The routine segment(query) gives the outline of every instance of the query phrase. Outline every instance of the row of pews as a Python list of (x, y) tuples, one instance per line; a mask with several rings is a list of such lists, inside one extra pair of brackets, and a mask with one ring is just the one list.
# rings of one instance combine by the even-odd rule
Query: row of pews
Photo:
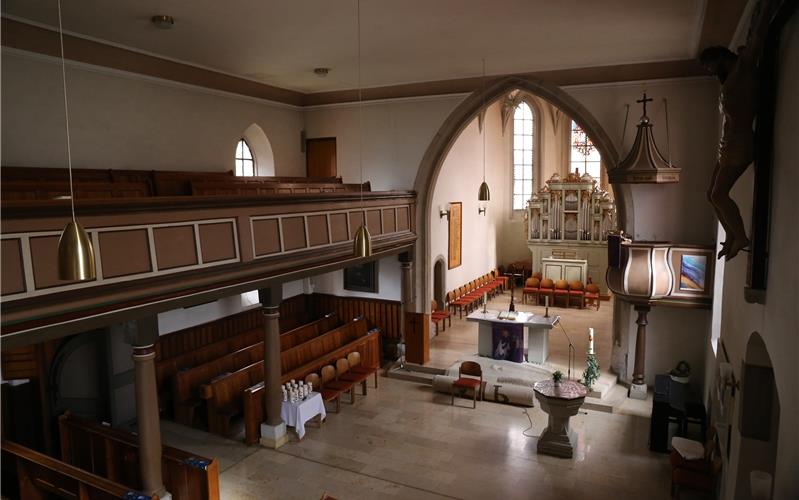
[[(245, 441), (249, 444), (258, 443), (263, 403), (264, 358), (263, 327), (257, 327), (240, 332), (231, 332), (229, 337), (156, 362), (157, 382), (160, 388), (162, 404), (169, 401), (175, 421), (188, 426), (205, 426), (209, 432), (224, 436), (229, 436), (232, 418), (243, 415), (245, 430)], [(337, 363), (356, 352), (358, 371), (364, 370), (375, 374), (380, 362), (380, 330), (368, 328), (366, 319), (359, 317), (343, 323), (334, 312), (285, 332), (280, 335), (282, 383), (293, 379), (304, 380), (308, 375), (320, 373), (325, 366)], [(322, 381), (322, 386), (333, 386), (348, 370), (338, 370), (332, 380)], [(328, 390), (327, 399), (339, 403), (338, 395), (333, 398)]]
[[(140, 491), (143, 486), (140, 474), (138, 441), (135, 434), (82, 419), (67, 413), (58, 418), (61, 456), (59, 460), (13, 442), (3, 441), (3, 496), (9, 498), (34, 499), (61, 498), (87, 500), (92, 499), (158, 499), (157, 495), (147, 496)], [(162, 470), (164, 485), (174, 500), (219, 500), (219, 464), (217, 460), (199, 456), (165, 445), (162, 449)], [(16, 482), (7, 479), (16, 475)]]
[[(370, 182), (362, 184), (345, 184), (340, 177), (236, 177), (232, 171), (221, 172), (158, 171), (152, 170), (73, 169), (74, 192), (76, 199), (143, 198), (159, 196), (264, 196), (280, 194), (302, 194), (371, 191)], [(46, 200), (67, 197), (70, 193), (68, 171), (60, 168), (4, 167), (0, 171), (0, 195), (5, 200)]]

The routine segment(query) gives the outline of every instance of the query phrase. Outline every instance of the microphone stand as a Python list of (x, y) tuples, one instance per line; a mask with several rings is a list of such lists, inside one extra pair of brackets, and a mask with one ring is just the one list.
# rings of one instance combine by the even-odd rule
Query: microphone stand
[(575, 352), (575, 348), (572, 343), (565, 329), (560, 321), (558, 323), (567, 339), (569, 344), (568, 345), (569, 350), (568, 359), (568, 370), (567, 379), (571, 381), (571, 371), (576, 356)]

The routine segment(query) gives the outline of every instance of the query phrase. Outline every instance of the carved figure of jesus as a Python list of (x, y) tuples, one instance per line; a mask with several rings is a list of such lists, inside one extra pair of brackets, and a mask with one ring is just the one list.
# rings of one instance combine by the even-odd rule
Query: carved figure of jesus
[(756, 9), (751, 22), (747, 45), (736, 54), (724, 47), (716, 46), (705, 49), (700, 56), (700, 61), (707, 71), (717, 77), (721, 83), (719, 105), (723, 120), (721, 137), (718, 148), (718, 159), (708, 192), (708, 197), (727, 235), (717, 258), (733, 259), (741, 250), (748, 248), (749, 242), (738, 206), (729, 194), (734, 184), (754, 160), (754, 136), (753, 125), (757, 110), (757, 66), (770, 22), (782, 0), (762, 0)]

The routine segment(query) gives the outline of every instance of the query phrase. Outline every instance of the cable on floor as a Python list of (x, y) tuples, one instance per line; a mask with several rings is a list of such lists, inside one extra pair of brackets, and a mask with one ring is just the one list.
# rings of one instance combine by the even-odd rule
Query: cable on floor
[(526, 408), (524, 410), (523, 408), (523, 413), (527, 416), (529, 423), (530, 421), (530, 426), (522, 431), (522, 434), (526, 437), (538, 437), (540, 436), (527, 434), (528, 431), (533, 429), (533, 424), (530, 416)]

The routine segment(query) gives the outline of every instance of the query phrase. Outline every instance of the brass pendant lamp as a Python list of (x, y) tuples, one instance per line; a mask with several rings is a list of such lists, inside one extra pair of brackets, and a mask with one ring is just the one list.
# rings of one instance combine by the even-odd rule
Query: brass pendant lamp
[(486, 120), (485, 93), (485, 58), (482, 61), (482, 100), (481, 113), (483, 117), (481, 130), (483, 146), (483, 181), (479, 187), (478, 196), (478, 201), (481, 205), (478, 210), (479, 213), (485, 215), (486, 210), (485, 203), (490, 201), (490, 189), (485, 179), (486, 165), (486, 130), (485, 132)]
[(361, 224), (356, 231), (354, 239), (354, 250), (356, 257), (364, 258), (372, 255), (371, 240), (371, 236), (366, 224), (366, 212), (363, 205), (363, 173), (362, 148), (363, 144), (362, 107), (361, 66), (361, 50), (360, 9), (360, 0), (356, 0), (357, 51), (358, 104), (359, 132), (359, 156), (360, 178), (360, 191), (361, 207), (363, 211), (363, 219)]
[(90, 238), (81, 225), (77, 223), (75, 215), (75, 205), (72, 172), (70, 135), (69, 130), (69, 118), (66, 83), (64, 50), (61, 8), (61, 1), (57, 0), (58, 10), (59, 34), (61, 57), (62, 81), (63, 85), (68, 165), (71, 211), (72, 219), (65, 227), (60, 237), (58, 245), (58, 275), (61, 280), (76, 281), (83, 281), (95, 279), (96, 275), (94, 252)]

